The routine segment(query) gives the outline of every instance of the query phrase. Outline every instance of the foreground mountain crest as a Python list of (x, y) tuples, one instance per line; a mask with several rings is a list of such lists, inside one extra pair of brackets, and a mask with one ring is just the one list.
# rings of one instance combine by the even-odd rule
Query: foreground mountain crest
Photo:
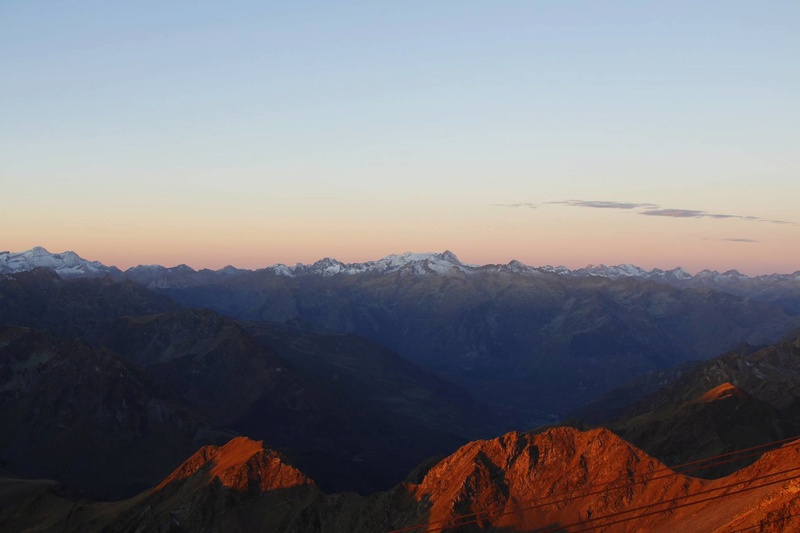
[(607, 430), (580, 431), (570, 428), (554, 428), (535, 435), (512, 432), (494, 439), (471, 442), (431, 467), (418, 482), (406, 482), (389, 491), (365, 497), (349, 493), (325, 495), (305, 476), (259, 442), (237, 437), (224, 446), (204, 446), (154, 489), (134, 498), (110, 504), (93, 504), (49, 482), (0, 480), (0, 488), (16, 506), (15, 512), (0, 510), (0, 526), (23, 530), (32, 526), (35, 514), (48, 510), (46, 530), (127, 532), (140, 531), (246, 531), (285, 532), (478, 531), (482, 530), (523, 531), (584, 531), (731, 532), (746, 528), (770, 532), (797, 530), (800, 525), (800, 482), (797, 477), (800, 461), (800, 442), (795, 441), (768, 453), (750, 467), (720, 480), (701, 480), (677, 473)]
[(291, 520), (308, 496), (319, 493), (312, 481), (299, 471), (286, 463), (280, 454), (263, 446), (262, 442), (238, 436), (223, 446), (206, 446), (200, 449), (148, 494), (129, 500), (122, 513), (107, 529), (115, 531), (238, 531), (267, 530)]
[(283, 458), (276, 452), (263, 446), (263, 441), (254, 441), (245, 437), (236, 437), (223, 446), (206, 446), (202, 448), (180, 466), (155, 489), (156, 492), (189, 479), (196, 479), (205, 484), (219, 483), (229, 489), (243, 491), (268, 491), (312, 484), (312, 481), (295, 468), (285, 463)]
[[(683, 495), (700, 483), (676, 477), (643, 483), (656, 472), (665, 471), (665, 466), (604, 429), (581, 432), (572, 428), (562, 427), (532, 435), (513, 432), (492, 440), (471, 442), (432, 468), (419, 485), (412, 487), (416, 500), (433, 502), (429, 517), (432, 523), (458, 524), (464, 515), (486, 515), (493, 527), (530, 528), (557, 522), (560, 517), (572, 516), (578, 519), (623, 509), (634, 501), (638, 503), (655, 502), (662, 497)], [(593, 487), (615, 484), (614, 489), (588, 495)]]

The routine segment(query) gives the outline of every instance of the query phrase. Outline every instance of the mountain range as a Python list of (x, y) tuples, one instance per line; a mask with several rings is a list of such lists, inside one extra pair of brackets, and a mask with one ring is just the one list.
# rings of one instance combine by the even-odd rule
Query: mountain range
[[(649, 271), (631, 264), (622, 264), (613, 266), (591, 265), (573, 270), (563, 266), (529, 266), (515, 260), (503, 265), (492, 264), (484, 265), (462, 263), (452, 251), (445, 251), (441, 253), (414, 253), (392, 254), (379, 260), (360, 263), (344, 263), (332, 258), (324, 258), (312, 264), (299, 263), (293, 266), (278, 263), (258, 270), (286, 276), (319, 275), (327, 276), (371, 273), (384, 274), (400, 271), (410, 274), (422, 275), (431, 274), (453, 276), (495, 271), (522, 273), (532, 275), (552, 273), (568, 277), (590, 277), (595, 276), (616, 279), (627, 277), (694, 286), (721, 283), (751, 281), (757, 283), (765, 283), (777, 281), (800, 282), (800, 270), (790, 274), (773, 274), (750, 277), (735, 270), (729, 270), (721, 273), (714, 270), (703, 270), (694, 275), (679, 267), (668, 270), (656, 268)], [(215, 275), (220, 278), (231, 277), (253, 271), (229, 266), (217, 270), (203, 269), (198, 271), (184, 264), (173, 267), (164, 267), (160, 265), (139, 265), (123, 271), (113, 266), (106, 266), (99, 262), (83, 259), (74, 252), (51, 253), (42, 247), (38, 246), (23, 252), (0, 252), (0, 273), (15, 273), (41, 267), (53, 269), (62, 277), (86, 277), (111, 275), (124, 275), (138, 282), (156, 287), (165, 288), (175, 283), (186, 283), (168, 279), (182, 276), (207, 279)]]
[[(586, 530), (781, 531), (799, 528), (796, 434), (800, 434), (800, 324), (794, 275), (750, 278), (727, 272), (712, 278), (675, 271), (657, 273), (626, 266), (575, 271), (510, 265), (464, 265), (451, 253), (393, 255), (376, 262), (348, 265), (332, 260), (257, 270), (136, 267), (124, 272), (65, 253), (0, 254), (0, 478), (0, 530), (79, 531), (582, 531)], [(536, 427), (568, 416), (571, 422)]]
[[(450, 252), (435, 254), (402, 254), (367, 263), (346, 264), (327, 258), (310, 265), (278, 266), (252, 271), (232, 268), (196, 271), (188, 267), (138, 266), (124, 272), (108, 267), (104, 278), (155, 290), (183, 307), (206, 308), (237, 320), (278, 322), (301, 320), (334, 332), (356, 334), (393, 350), (409, 361), (460, 386), (515, 417), (519, 429), (552, 420), (644, 372), (668, 368), (685, 361), (709, 358), (743, 341), (758, 345), (776, 341), (800, 323), (800, 274), (747, 277), (736, 273), (688, 275), (683, 269), (646, 271), (632, 266), (594, 267), (573, 271), (561, 268), (532, 268), (515, 261), (505, 265), (467, 265)], [(55, 256), (66, 257), (72, 254), (49, 254), (38, 248), (6, 260), (5, 264), (31, 265), (35, 257), (59, 271)]]

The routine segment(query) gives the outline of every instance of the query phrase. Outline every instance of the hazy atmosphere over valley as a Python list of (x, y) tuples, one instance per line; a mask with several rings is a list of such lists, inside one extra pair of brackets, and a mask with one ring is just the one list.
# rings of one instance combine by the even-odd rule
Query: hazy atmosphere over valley
[(367, 532), (482, 531), (791, 531), (800, 525), (800, 224), (800, 5), (796, 2), (260, 2), (4, 2), (0, 10), (0, 531), (360, 531)]

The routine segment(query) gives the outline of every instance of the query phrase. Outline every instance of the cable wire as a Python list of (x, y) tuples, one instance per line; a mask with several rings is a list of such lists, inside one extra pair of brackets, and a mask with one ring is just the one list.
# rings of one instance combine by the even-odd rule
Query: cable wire
[[(513, 511), (508, 511), (496, 516), (503, 516), (508, 514), (566, 502), (613, 490), (629, 487), (637, 483), (636, 478), (641, 477), (640, 483), (646, 480), (649, 482), (698, 470), (702, 470), (760, 455), (770, 450), (761, 451), (741, 456), (736, 456), (742, 453), (776, 446), (798, 440), (799, 436), (791, 437), (739, 450), (680, 464), (673, 467), (665, 467), (646, 473), (638, 474), (609, 482), (582, 487), (580, 493), (575, 489), (556, 494), (516, 503), (517, 509)], [(443, 523), (443, 527), (428, 531), (441, 531), (448, 528), (475, 523), (489, 519), (494, 518), (496, 513), (505, 509), (487, 509), (458, 516), (455, 520), (475, 517), (475, 521), (453, 523), (453, 519), (446, 519), (423, 523), (392, 530), (388, 533), (405, 533)], [(651, 477), (658, 472), (668, 472), (664, 475)], [(603, 489), (587, 493), (583, 491), (588, 489)], [(554, 497), (570, 495), (561, 499), (553, 499)], [(721, 458), (728, 458), (722, 461), (710, 462)], [(527, 505), (535, 502), (539, 502), (534, 505)], [(518, 507), (525, 504), (527, 507)]]
[[(659, 502), (617, 512), (548, 529), (537, 530), (537, 533), (550, 533), (572, 527), (576, 527), (643, 510), (714, 492), (768, 478), (793, 472), (800, 471), (800, 466), (790, 469), (720, 486), (694, 493)], [(693, 505), (739, 493), (757, 489), (762, 487), (796, 479), (798, 475), (794, 475), (779, 480), (735, 491), (693, 502), (686, 503), (617, 521), (587, 529), (571, 532), (589, 531), (597, 527), (604, 527), (664, 512), (670, 511), (687, 506)], [(486, 519), (495, 518), (538, 507), (518, 509), (501, 513), (476, 520), (461, 522), (446, 526), (448, 528), (473, 524)], [(442, 531), (444, 527), (437, 530)]]
[[(572, 531), (571, 533), (581, 533), (592, 531), (597, 527), (606, 527), (666, 512), (671, 512), (677, 509), (688, 507), (742, 493), (793, 480), (798, 479), (798, 475), (788, 476), (788, 477), (766, 483), (760, 484), (754, 487), (747, 487), (720, 495), (706, 498), (647, 513), (610, 522), (584, 529)], [(737, 485), (748, 483), (752, 481), (792, 471), (800, 470), (800, 467), (767, 476), (762, 476), (741, 482), (718, 488), (707, 492), (711, 492)], [(582, 522), (580, 523), (567, 525), (557, 529), (545, 530), (550, 532), (587, 523)], [(636, 510), (642, 510), (662, 504), (662, 502), (651, 506), (644, 506)], [(702, 492), (675, 499), (670, 501), (694, 496), (705, 493)], [(598, 517), (598, 520), (615, 516), (613, 515), (607, 515), (604, 517)]]
[(774, 523), (791, 518), (796, 517), (800, 517), (800, 512), (782, 516), (772, 520), (759, 522), (758, 524), (753, 525), (731, 531), (728, 533), (739, 533), (753, 529), (762, 527), (765, 525)]

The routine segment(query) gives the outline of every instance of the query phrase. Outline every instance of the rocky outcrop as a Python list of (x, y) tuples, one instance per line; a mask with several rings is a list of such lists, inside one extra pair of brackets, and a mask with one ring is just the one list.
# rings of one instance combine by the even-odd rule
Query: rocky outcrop
[(263, 447), (262, 443), (241, 437), (232, 440), (223, 446), (208, 446), (199, 450), (145, 497), (108, 527), (108, 531), (265, 531), (280, 531), (303, 509), (307, 502), (320, 494), (310, 479), (288, 464), (277, 452)]

